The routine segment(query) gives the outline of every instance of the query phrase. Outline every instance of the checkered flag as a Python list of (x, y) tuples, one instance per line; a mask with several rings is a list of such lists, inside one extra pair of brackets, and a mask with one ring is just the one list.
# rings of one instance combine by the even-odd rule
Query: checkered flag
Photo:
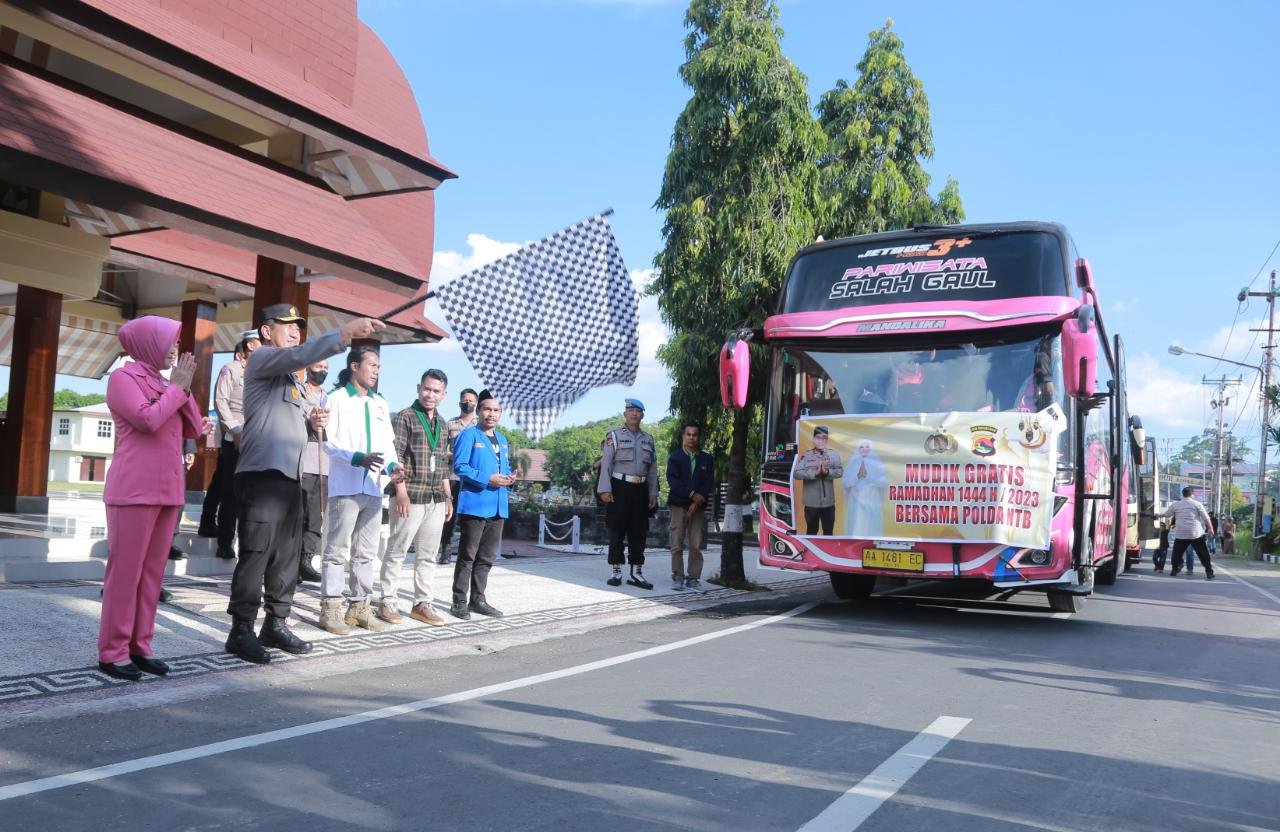
[(638, 367), (637, 296), (604, 212), (583, 221), (458, 278), (437, 289), (438, 300), (469, 361), (489, 389), (501, 400), (505, 412), (536, 442), (546, 435), (560, 413), (592, 388), (612, 384), (634, 385)]

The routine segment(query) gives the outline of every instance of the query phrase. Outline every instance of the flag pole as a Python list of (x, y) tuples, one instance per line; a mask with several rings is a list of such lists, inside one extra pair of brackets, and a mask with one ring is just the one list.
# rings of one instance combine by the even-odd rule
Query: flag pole
[[(435, 297), (437, 293), (434, 289), (424, 294), (413, 298), (405, 303), (378, 317), (378, 319), (384, 322), (419, 303), (423, 303)], [(610, 207), (603, 210), (596, 215), (600, 217), (608, 217), (614, 214), (614, 209)]]
[(400, 313), (418, 304), (423, 303), (435, 297), (437, 292), (431, 290), (424, 294), (414, 298), (378, 317), (378, 320), (386, 322), (391, 318)]

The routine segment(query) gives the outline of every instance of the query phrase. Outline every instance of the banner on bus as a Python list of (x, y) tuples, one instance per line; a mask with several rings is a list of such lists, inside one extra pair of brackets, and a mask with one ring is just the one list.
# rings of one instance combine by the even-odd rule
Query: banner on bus
[(1049, 547), (1059, 435), (1066, 429), (1066, 418), (1056, 404), (1039, 413), (1011, 412), (956, 413), (885, 416), (841, 415), (798, 419), (798, 445), (792, 475), (797, 532), (802, 536), (968, 543), (988, 542), (1027, 548)]

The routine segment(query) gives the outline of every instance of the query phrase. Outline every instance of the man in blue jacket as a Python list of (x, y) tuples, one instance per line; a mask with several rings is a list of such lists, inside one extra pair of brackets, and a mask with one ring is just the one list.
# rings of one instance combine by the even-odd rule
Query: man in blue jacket
[(518, 478), (512, 473), (508, 440), (496, 430), (502, 409), (498, 400), (486, 390), (478, 395), (478, 423), (460, 432), (453, 445), (453, 468), (459, 479), (461, 489), (458, 501), (458, 522), (461, 530), (458, 554), (455, 566), (451, 614), (458, 619), (469, 619), (471, 611), (499, 619), (504, 614), (487, 602), (485, 592), (489, 572), (499, 552), (504, 522), (509, 513), (508, 489)]
[[(667, 462), (668, 502), (670, 509), (669, 542), (672, 558), (672, 590), (701, 590), (700, 577), (703, 565), (702, 549), (706, 527), (704, 509), (710, 497), (713, 484), (713, 463), (710, 455), (700, 451), (700, 425), (688, 422), (681, 428), (682, 448), (670, 454)], [(684, 550), (686, 543), (688, 547), (688, 565), (685, 569)]]

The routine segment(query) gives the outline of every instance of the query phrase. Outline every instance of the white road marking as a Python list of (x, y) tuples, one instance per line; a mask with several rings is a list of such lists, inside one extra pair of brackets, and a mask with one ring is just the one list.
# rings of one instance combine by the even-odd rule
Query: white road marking
[(451, 694), (404, 704), (188, 748), (0, 787), (0, 802), (65, 787), (98, 781), (133, 773), (367, 723), (438, 708), (604, 669), (748, 631), (800, 615), (818, 606), (817, 602), (808, 602), (783, 613), (749, 623), (682, 640), (580, 665)]
[(856, 785), (845, 793), (818, 815), (802, 826), (798, 832), (853, 832), (884, 803), (895, 795), (902, 786), (971, 722), (968, 718), (941, 716)]
[(1235, 580), (1249, 587), (1265, 597), (1280, 605), (1280, 597), (1262, 588), (1243, 578), (1222, 566), (1218, 565), (1214, 570), (1223, 572)]

